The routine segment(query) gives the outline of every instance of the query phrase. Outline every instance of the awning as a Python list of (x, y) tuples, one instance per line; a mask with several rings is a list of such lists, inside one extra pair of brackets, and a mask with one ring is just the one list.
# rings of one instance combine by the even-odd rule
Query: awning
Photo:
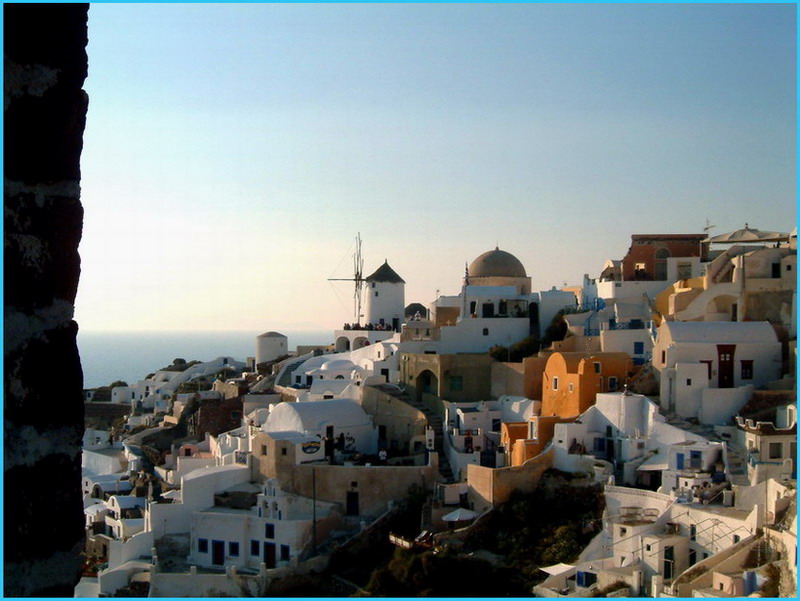
[(539, 569), (553, 576), (559, 575), (569, 571), (575, 568), (575, 566), (567, 564), (561, 563), (545, 567), (540, 567)]
[(788, 241), (790, 234), (780, 232), (766, 231), (750, 228), (746, 223), (744, 228), (727, 233), (708, 238), (703, 241), (709, 243), (731, 244), (738, 243), (753, 243), (777, 241)]
[(640, 471), (660, 471), (668, 468), (667, 459), (664, 455), (658, 454), (654, 454), (636, 468)]
[(447, 514), (442, 517), (442, 520), (450, 522), (471, 520), (478, 516), (479, 514), (469, 509), (463, 508), (459, 508), (454, 511)]

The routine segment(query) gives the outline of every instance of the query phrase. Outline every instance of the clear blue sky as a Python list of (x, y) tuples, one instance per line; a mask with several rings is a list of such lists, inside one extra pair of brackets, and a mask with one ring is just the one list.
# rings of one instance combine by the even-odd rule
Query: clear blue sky
[(351, 275), (353, 237), (361, 231), (367, 274), (387, 260), (406, 281), (406, 301), (428, 303), (440, 294), (457, 294), (465, 264), (496, 245), (521, 259), (538, 290), (580, 282), (582, 274), (598, 275), (605, 258), (623, 258), (633, 233), (698, 233), (710, 218), (714, 235), (744, 226), (789, 232), (796, 222), (796, 9), (794, 5), (517, 5), (92, 4), (89, 15), (89, 112), (82, 160), (85, 221), (76, 318), (83, 329), (266, 330), (332, 329), (352, 319), (352, 288), (326, 279)]

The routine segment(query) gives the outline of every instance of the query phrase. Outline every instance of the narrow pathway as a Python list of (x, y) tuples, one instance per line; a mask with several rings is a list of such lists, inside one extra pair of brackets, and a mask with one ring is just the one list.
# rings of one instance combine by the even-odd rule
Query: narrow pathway
[(443, 422), (442, 418), (434, 413), (423, 403), (414, 399), (405, 391), (393, 385), (372, 385), (376, 388), (398, 400), (399, 400), (420, 411), (425, 415), (429, 425), (434, 431), (434, 450), (438, 453), (439, 459), (439, 471), (443, 483), (455, 483), (453, 471), (446, 454), (444, 451), (444, 437)]

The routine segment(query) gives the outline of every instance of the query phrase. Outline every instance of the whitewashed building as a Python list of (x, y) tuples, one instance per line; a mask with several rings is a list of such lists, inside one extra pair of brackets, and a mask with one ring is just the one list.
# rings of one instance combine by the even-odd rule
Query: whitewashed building
[(660, 375), (660, 394), (662, 405), (683, 417), (696, 417), (705, 423), (723, 424), (747, 402), (751, 388), (761, 386), (781, 378), (781, 346), (771, 325), (766, 322), (665, 322), (660, 325), (653, 355), (653, 366)]

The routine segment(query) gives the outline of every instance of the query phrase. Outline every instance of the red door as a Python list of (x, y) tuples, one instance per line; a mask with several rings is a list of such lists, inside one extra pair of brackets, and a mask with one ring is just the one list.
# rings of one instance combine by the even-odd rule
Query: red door
[(718, 384), (719, 388), (732, 388), (734, 385), (734, 358), (736, 345), (727, 345), (717, 344), (718, 354), (718, 362), (719, 366), (718, 373)]

